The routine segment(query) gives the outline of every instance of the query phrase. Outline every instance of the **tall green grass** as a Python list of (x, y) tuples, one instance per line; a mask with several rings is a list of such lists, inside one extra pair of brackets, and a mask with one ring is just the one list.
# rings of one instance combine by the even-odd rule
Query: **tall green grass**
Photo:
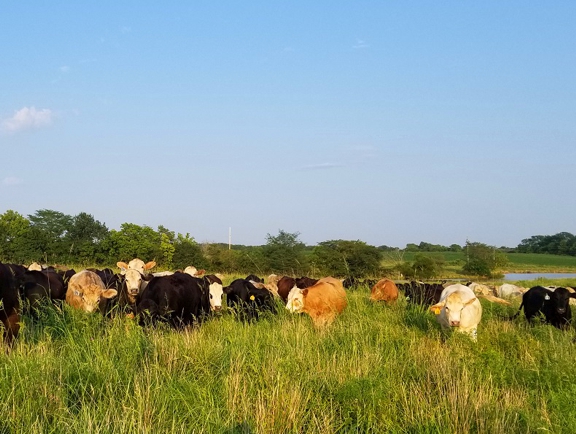
[(507, 320), (517, 309), (483, 302), (484, 314), (476, 345), (463, 335), (443, 335), (433, 315), (423, 308), (407, 307), (403, 301), (392, 307), (369, 303), (367, 288), (349, 292), (349, 306), (329, 330), (315, 331), (308, 316), (291, 315), (283, 309), (255, 323), (241, 323), (226, 314), (180, 332), (161, 324), (153, 328), (141, 328), (134, 320), (123, 317), (108, 319), (64, 308), (43, 307), (36, 321), (24, 317), (21, 335), (11, 352), (0, 352), (0, 432), (141, 433), (297, 433), (304, 432), (333, 433), (432, 433), (481, 432), (492, 433), (575, 432), (576, 410), (572, 404), (576, 391), (576, 346), (572, 343), (573, 331), (563, 332), (548, 326), (527, 327), (522, 317), (514, 321)]

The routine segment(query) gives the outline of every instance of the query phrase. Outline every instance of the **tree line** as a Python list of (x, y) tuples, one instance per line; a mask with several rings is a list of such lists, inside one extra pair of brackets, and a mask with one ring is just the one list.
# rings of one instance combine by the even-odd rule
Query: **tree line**
[[(548, 253), (576, 255), (576, 237), (566, 232), (551, 236), (535, 236), (525, 240), (515, 249), (494, 247), (467, 241), (465, 245), (442, 246), (428, 243), (408, 244), (405, 249), (386, 246), (375, 247), (358, 240), (330, 240), (321, 242), (314, 246), (307, 246), (298, 239), (300, 233), (291, 233), (281, 230), (275, 235), (267, 234), (266, 243), (260, 246), (234, 245), (232, 249), (222, 243), (199, 243), (189, 234), (176, 233), (160, 225), (157, 229), (124, 222), (119, 230), (111, 229), (88, 213), (82, 212), (73, 216), (54, 210), (42, 209), (26, 217), (15, 211), (9, 210), (0, 215), (0, 262), (62, 264), (81, 266), (114, 266), (118, 260), (126, 261), (136, 257), (156, 261), (161, 269), (182, 269), (189, 265), (227, 273), (276, 273), (298, 275), (331, 275), (341, 277), (360, 277), (381, 275), (383, 271), (396, 271), (407, 277), (429, 278), (440, 275), (443, 267), (443, 261), (426, 256), (425, 252), (466, 252), (467, 259), (462, 271), (469, 274), (488, 275), (507, 261), (504, 252)], [(392, 251), (417, 252), (412, 262), (400, 260), (394, 270), (383, 270), (381, 265), (384, 253)]]

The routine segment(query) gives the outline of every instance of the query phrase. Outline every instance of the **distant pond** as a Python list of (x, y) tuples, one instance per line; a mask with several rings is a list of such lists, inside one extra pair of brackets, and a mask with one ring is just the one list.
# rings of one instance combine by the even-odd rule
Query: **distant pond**
[(572, 278), (576, 278), (576, 273), (510, 273), (504, 275), (504, 280), (514, 281), (523, 280), (535, 280), (539, 278), (554, 279)]

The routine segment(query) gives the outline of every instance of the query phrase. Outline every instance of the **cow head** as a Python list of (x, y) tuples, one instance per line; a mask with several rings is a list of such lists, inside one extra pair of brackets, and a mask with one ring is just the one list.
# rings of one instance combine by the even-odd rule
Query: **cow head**
[(184, 269), (184, 273), (188, 274), (194, 277), (197, 277), (198, 274), (198, 270), (194, 267), (192, 266), (188, 266)]
[(139, 271), (141, 274), (145, 274), (145, 271), (149, 270), (155, 267), (157, 262), (151, 261), (147, 263), (137, 258), (133, 259), (127, 264), (124, 262), (117, 262), (117, 266), (121, 269), (121, 274), (126, 274), (127, 270), (131, 269)]
[(287, 300), (286, 309), (293, 313), (297, 313), (302, 311), (304, 307), (304, 296), (308, 293), (308, 289), (300, 289), (295, 285), (290, 291), (288, 295)]
[(557, 288), (550, 296), (550, 297), (554, 304), (556, 313), (563, 315), (566, 313), (569, 308), (569, 298), (576, 298), (576, 293), (571, 293), (568, 289), (564, 288)]
[(127, 269), (124, 278), (124, 283), (129, 303), (135, 303), (137, 295), (139, 294), (143, 284), (144, 280), (144, 276), (138, 270), (132, 269)]
[(221, 280), (217, 277), (213, 275), (209, 275), (204, 278), (208, 281), (209, 285), (210, 306), (212, 311), (220, 311), (222, 308), (222, 299), (224, 292)]
[(100, 286), (94, 285), (90, 285), (73, 291), (73, 295), (77, 297), (81, 300), (81, 307), (84, 311), (88, 312), (92, 312), (96, 311), (99, 307), (101, 297), (102, 298), (112, 298), (117, 295), (117, 291), (113, 289), (103, 290)]
[(435, 312), (438, 312), (439, 310), (443, 310), (445, 315), (448, 322), (451, 327), (457, 327), (460, 325), (461, 317), (462, 312), (465, 307), (471, 304), (478, 299), (475, 297), (465, 302), (462, 302), (460, 294), (456, 293), (451, 293), (445, 300), (434, 305), (429, 308)]

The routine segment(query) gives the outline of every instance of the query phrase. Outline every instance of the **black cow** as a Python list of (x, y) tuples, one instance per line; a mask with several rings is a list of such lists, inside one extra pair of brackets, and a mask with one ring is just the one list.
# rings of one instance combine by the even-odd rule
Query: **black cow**
[(409, 283), (397, 284), (398, 290), (403, 290), (406, 298), (409, 303), (421, 305), (432, 305), (437, 304), (440, 300), (441, 295), (444, 288), (440, 283), (427, 283), (412, 281)]
[(250, 281), (243, 279), (235, 279), (228, 287), (222, 288), (227, 297), (227, 306), (235, 311), (238, 318), (242, 320), (247, 320), (258, 319), (259, 313), (265, 311), (276, 313), (275, 301), (271, 292), (266, 289), (257, 289)]
[(176, 273), (170, 276), (154, 277), (140, 295), (136, 309), (137, 313), (141, 315), (141, 322), (146, 322), (147, 317), (153, 321), (161, 319), (167, 320), (170, 324), (176, 328), (192, 323), (199, 322), (210, 314), (210, 304), (209, 281), (193, 277), (185, 273)]
[(40, 271), (30, 270), (23, 273), (17, 280), (19, 285), (22, 298), (27, 300), (29, 308), (38, 308), (42, 299), (60, 300), (64, 300), (66, 295), (67, 288), (64, 283), (62, 276), (56, 272), (46, 270)]
[(259, 283), (264, 283), (264, 279), (260, 278), (257, 276), (253, 274), (250, 274), (244, 279), (247, 280)]
[(20, 309), (18, 288), (11, 269), (7, 266), (0, 263), (0, 320), (4, 326), (4, 340), (9, 346), (13, 341), (13, 339), (17, 337), (20, 326)]
[(571, 322), (571, 309), (569, 303), (570, 298), (576, 298), (576, 294), (569, 291), (565, 288), (556, 288), (554, 292), (547, 288), (541, 286), (537, 286), (529, 289), (523, 296), (522, 302), (517, 313), (514, 317), (515, 319), (519, 314), (523, 307), (526, 319), (529, 321), (535, 316), (540, 313), (544, 314), (545, 320), (543, 321), (561, 329), (565, 329), (569, 327)]

